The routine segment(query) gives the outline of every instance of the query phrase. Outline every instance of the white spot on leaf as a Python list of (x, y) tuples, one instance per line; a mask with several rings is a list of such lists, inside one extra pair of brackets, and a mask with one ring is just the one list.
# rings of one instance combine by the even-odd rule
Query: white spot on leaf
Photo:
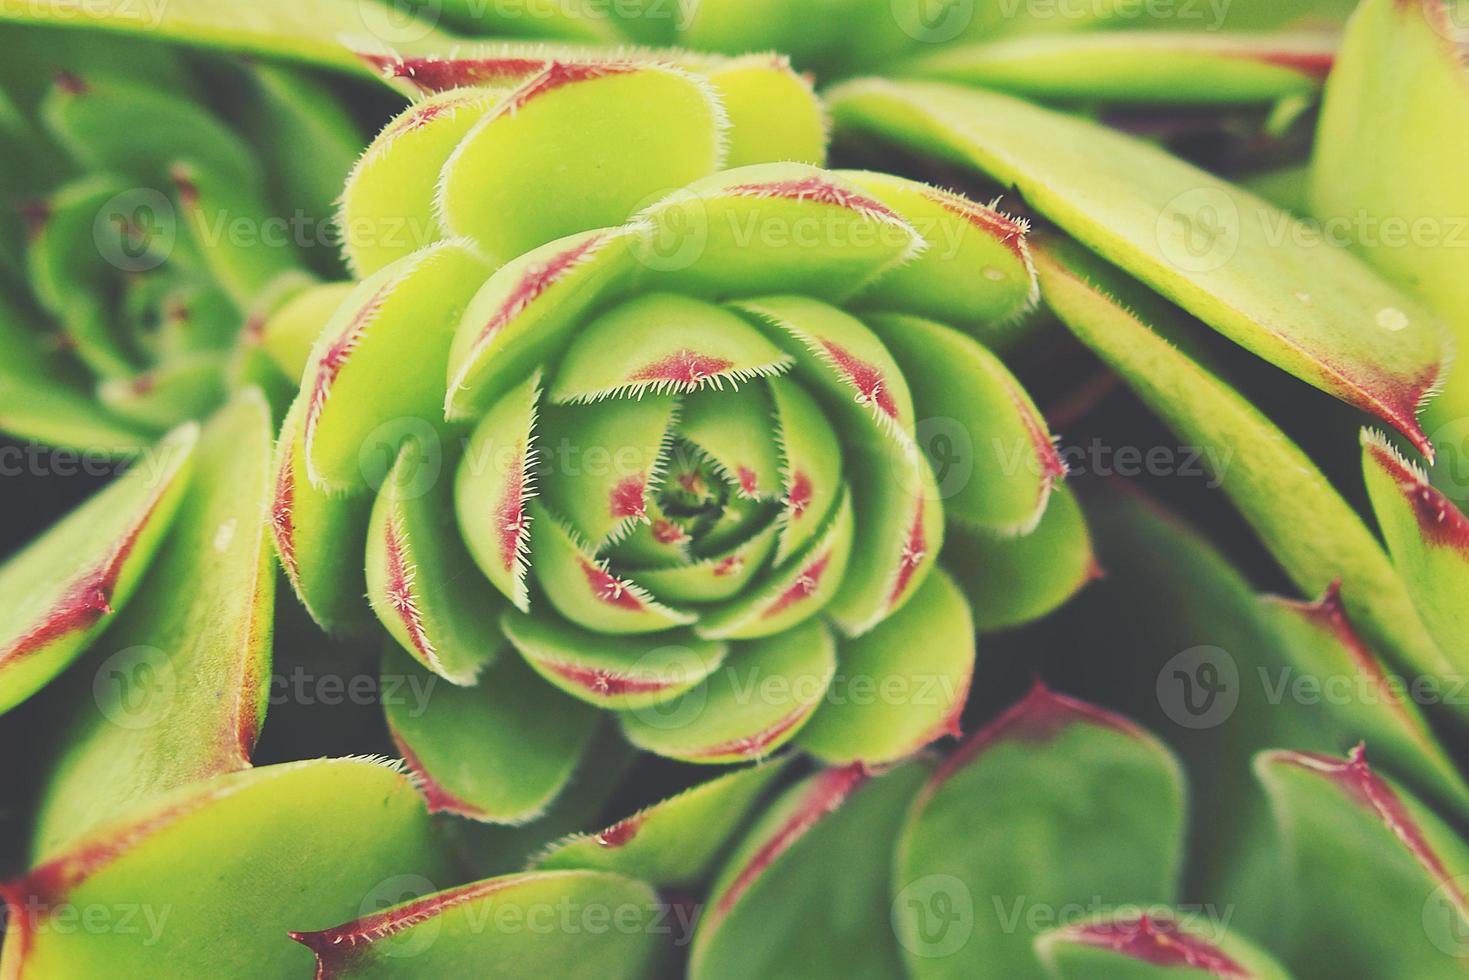
[(1398, 332), (1407, 328), (1410, 324), (1408, 317), (1402, 311), (1395, 308), (1389, 307), (1378, 311), (1376, 318), (1377, 325), (1383, 329), (1393, 332)]
[(237, 527), (237, 519), (232, 518), (219, 525), (214, 536), (213, 545), (216, 552), (223, 553), (228, 549), (235, 535)]

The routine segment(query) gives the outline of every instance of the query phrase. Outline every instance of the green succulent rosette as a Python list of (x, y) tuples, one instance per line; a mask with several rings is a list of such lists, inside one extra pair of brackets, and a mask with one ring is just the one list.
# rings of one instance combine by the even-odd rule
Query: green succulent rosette
[[(7, 149), (0, 240), (0, 425), (13, 436), (103, 455), (135, 454), (172, 426), (211, 414), (238, 387), (256, 382), (281, 392), (285, 379), (258, 347), (262, 320), (319, 277), (339, 274), (328, 226), (332, 201), (360, 142), (356, 123), (322, 82), (306, 72), (279, 66), (190, 57), (144, 40), (114, 39), (56, 28), (4, 27), (7, 63), (0, 121)], [(274, 141), (278, 136), (309, 141), (314, 149), (310, 167)], [(231, 93), (211, 103), (203, 97), (207, 91)]]
[[(820, 169), (822, 119), (813, 99), (774, 106), (768, 121), (729, 112), (716, 81), (664, 63), (556, 63), (507, 92), (463, 88), (422, 100), (385, 128), (347, 183), (342, 223), (364, 229), (419, 223), (438, 239), (396, 258), (370, 246), (351, 252), (365, 278), (335, 313), (311, 352), (279, 446), (273, 515), (277, 549), (300, 598), (324, 627), (347, 628), (373, 612), (407, 659), (463, 688), (414, 721), (389, 713), (389, 725), (437, 808), (510, 823), (536, 815), (558, 792), (596, 731), (597, 709), (610, 713), (634, 746), (678, 760), (723, 764), (763, 758), (792, 740), (824, 759), (878, 763), (901, 758), (951, 731), (970, 687), (974, 622), (961, 586), (939, 567), (949, 527), (962, 536), (1028, 534), (1055, 508), (1062, 468), (1045, 423), (1017, 380), (978, 339), (1001, 332), (1036, 299), (1023, 224), (959, 196), (898, 177)], [(952, 432), (970, 441), (963, 472), (943, 483), (934, 468)], [(925, 685), (925, 698), (852, 698), (842, 685)], [(787, 158), (802, 144), (811, 160), (723, 166), (727, 159)], [(788, 68), (765, 60), (762, 84), (788, 82)], [(502, 761), (512, 738), (524, 764)]]
[[(6, 724), (55, 751), (0, 819), (32, 833), (21, 871), (0, 883), (7, 916), (0, 976), (521, 976), (1432, 977), (1461, 974), (1469, 919), (1468, 791), (1459, 757), (1469, 536), (1455, 467), (1457, 386), (1438, 316), (1457, 330), (1463, 261), (1451, 248), (1353, 238), (1349, 252), (1310, 241), (1312, 216), (1450, 222), (1463, 208), (1450, 172), (1463, 96), (1456, 27), (1441, 4), (1367, 0), (1344, 39), (1128, 30), (1141, 5), (1099, 4), (1084, 18), (1036, 17), (1043, 5), (691, 2), (661, 25), (657, 3), (436, 4), (396, 25), (390, 54), (343, 37), (393, 25), (373, 2), (262, 3), (240, 18), (211, 3), (175, 0), (148, 29), (161, 37), (380, 74), (413, 99), (352, 168), (337, 213), (353, 282), (311, 280), (315, 252), (235, 293), (269, 255), (173, 247), (122, 221), (108, 247), (167, 257), (160, 272), (90, 280), (87, 230), (52, 202), (41, 245), (14, 236), (6, 282), (20, 308), (76, 325), (31, 267), (67, 276), (65, 298), (127, 295), (144, 280), (229, 294), (234, 320), (260, 326), (216, 338), (221, 373), (196, 395), (166, 383), (192, 333), (152, 337), (153, 293), (116, 305), (64, 386), (35, 369), (35, 332), (0, 369), (45, 411), (0, 416), (22, 436), (131, 450), (169, 429), (123, 476), (0, 568), (0, 708)], [(237, 156), (208, 121), (186, 137), (167, 122), (242, 118), (186, 83), (196, 70), (293, 87), (295, 71), (197, 61), (75, 32), (61, 89), (40, 95), (51, 69), (6, 79), (17, 146), (68, 164), (17, 167), (28, 188), (108, 171), (88, 155), (143, 146), (166, 160), (147, 180), (178, 212)], [(1148, 497), (1094, 485), (1077, 501), (1041, 414), (1016, 378), (1015, 338), (1041, 339), (1047, 369), (1067, 351), (1061, 329), (1210, 467), (1214, 531), (1226, 501), (1260, 541), (1204, 534)], [(275, 560), (320, 626), (382, 649), (380, 680), (434, 693), (420, 703), (381, 697), (399, 756), (255, 764), (272, 681)], [(828, 118), (810, 85), (772, 45), (828, 79), (873, 72), (830, 91), (831, 127), (852, 156), (939, 165), (1014, 192), (1041, 229), (926, 183), (824, 165)], [(1231, 155), (1201, 170), (1145, 125), (1180, 104), (1212, 138), (1243, 124), (1249, 180)], [(349, 161), (325, 184), (280, 130), (324, 143), (304, 104), (240, 157), (306, 180), (322, 213)], [(1225, 18), (1231, 31), (1338, 13), (1338, 3), (1238, 3)], [(302, 382), (282, 430), (252, 380), (265, 357)], [(1266, 166), (1304, 125), (1329, 68), (1313, 163)], [(676, 769), (686, 790), (663, 800), (643, 782), (669, 762), (750, 764)], [(130, 86), (111, 126), (71, 98), (106, 94), (115, 77)], [(460, 48), (444, 27), (558, 42)], [(101, 367), (104, 340), (143, 351), (117, 386)], [(0, 16), (59, 21), (72, 7), (40, 0)], [(116, 3), (88, 15), (117, 31), (139, 30)], [(1053, 417), (1088, 415), (1096, 396), (1082, 391)], [(1447, 381), (1428, 432), (1417, 409)]]

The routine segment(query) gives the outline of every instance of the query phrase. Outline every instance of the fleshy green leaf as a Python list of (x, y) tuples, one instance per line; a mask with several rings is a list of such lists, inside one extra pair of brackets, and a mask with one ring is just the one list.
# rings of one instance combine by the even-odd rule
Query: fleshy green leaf
[(832, 301), (846, 300), (880, 275), (916, 257), (926, 245), (922, 237), (902, 217), (855, 184), (835, 173), (796, 163), (774, 163), (723, 171), (673, 190), (638, 214), (640, 263), (669, 287), (716, 299), (794, 293)]
[(974, 629), (965, 598), (948, 575), (940, 570), (928, 578), (907, 605), (862, 637), (842, 641), (831, 695), (797, 740), (800, 747), (828, 763), (888, 763), (908, 756), (940, 737), (958, 734), (958, 718), (964, 707), (974, 669), (975, 650)]
[[(1036, 923), (1066, 907), (1169, 904), (1173, 901), (1181, 858), (1184, 824), (1183, 779), (1175, 760), (1166, 748), (1126, 720), (1037, 686), (1029, 696), (975, 735), (946, 762), (919, 797), (899, 841), (894, 919), (909, 975), (917, 977), (1014, 978), (1044, 976), (1032, 947)], [(945, 928), (938, 928), (932, 913), (946, 915)]]
[(1165, 340), (1108, 293), (1125, 286), (1093, 260), (1049, 247), (1036, 251), (1045, 300), (1076, 335), (1127, 381), (1139, 397), (1189, 444), (1199, 448), (1232, 501), (1303, 593), (1318, 595), (1339, 578), (1346, 609), (1374, 647), (1416, 671), (1444, 677), (1455, 670), (1421, 625), (1406, 588), (1372, 534), (1306, 455), (1248, 401)]
[(471, 239), (484, 256), (499, 264), (563, 236), (624, 221), (642, 201), (688, 184), (714, 171), (722, 163), (722, 138), (727, 121), (708, 83), (691, 74), (664, 65), (623, 62), (581, 63), (556, 62), (509, 93), (466, 134), (443, 166), (434, 206), (446, 234)]
[(528, 872), (495, 878), (415, 898), (330, 929), (290, 934), (318, 955), (317, 976), (321, 980), (412, 975), (445, 976), (540, 976), (582, 980), (633, 980), (651, 975), (660, 934), (657, 924), (666, 917), (657, 895), (648, 885), (617, 875), (591, 871)]
[(847, 575), (827, 612), (848, 636), (859, 636), (870, 630), (909, 601), (936, 564), (946, 533), (940, 496), (931, 467), (915, 446), (885, 440), (868, 450), (848, 450), (849, 476), (856, 523), (863, 530), (854, 542)]
[(764, 758), (792, 739), (812, 715), (826, 693), (836, 667), (835, 643), (829, 630), (816, 619), (773, 636), (737, 645), (723, 667), (702, 683), (673, 701), (620, 713), (623, 732), (633, 745), (669, 758), (698, 763), (730, 763)]
[(8, 377), (0, 379), (0, 430), (21, 438), (34, 439), (45, 444), (68, 448), (83, 449), (104, 455), (123, 456), (142, 453), (150, 439), (145, 433), (105, 413), (89, 395), (47, 380), (31, 381)]
[(402, 647), (427, 668), (454, 684), (467, 684), (502, 645), (497, 620), (501, 604), (491, 585), (483, 578), (460, 538), (451, 498), (453, 485), (445, 476), (441, 449), (411, 438), (406, 440), (378, 493), (368, 528), (366, 564), (367, 597), (380, 621)]
[(1246, 980), (1290, 980), (1289, 976), (1269, 955), (1236, 934), (1224, 933), (1221, 925), (1168, 914), (1121, 912), (1058, 928), (1037, 938), (1037, 952), (1056, 980), (1082, 980), (1102, 976), (1120, 980), (1165, 980), (1169, 978), (1240, 978)]
[(1429, 485), (1426, 475), (1396, 452), (1387, 441), (1364, 432), (1363, 466), (1371, 501), (1398, 574), (1406, 584), (1421, 617), (1445, 655), (1456, 663), (1469, 662), (1469, 605), (1464, 601), (1469, 584), (1469, 519), (1447, 497)]
[(340, 222), (345, 254), (356, 276), (364, 278), (445, 236), (434, 210), (434, 197), (443, 164), (471, 128), (501, 100), (501, 93), (487, 88), (464, 88), (438, 93), (410, 106), (386, 124), (356, 162), (341, 193)]
[(1469, 874), (1469, 850), (1453, 831), (1404, 790), (1370, 770), (1360, 749), (1347, 761), (1306, 753), (1279, 751), (1257, 756), (1256, 768), (1274, 806), (1291, 854), (1295, 878), (1294, 908), (1301, 911), (1288, 961), (1302, 978), (1326, 978), (1350, 973), (1392, 980), (1461, 974), (1469, 905), (1463, 890), (1464, 875)]
[(894, 356), (907, 377), (915, 379), (916, 439), (933, 469), (945, 516), (960, 523), (1002, 533), (1023, 533), (1033, 530), (1044, 514), (1054, 488), (1066, 473), (1047, 423), (1021, 384), (997, 357), (975, 341), (939, 323), (906, 315), (870, 316), (868, 322)]
[(1100, 574), (1086, 520), (1072, 490), (1062, 483), (1053, 493), (1037, 527), (1024, 536), (1007, 536), (955, 526), (949, 528), (941, 561), (967, 596), (977, 631), (983, 633), (1006, 629), (1038, 620), (1060, 607)]
[(912, 440), (916, 419), (908, 383), (901, 368), (876, 334), (864, 323), (834, 307), (802, 296), (788, 295), (740, 301), (736, 308), (753, 318), (795, 359), (797, 377), (810, 383), (855, 434), (875, 429), (896, 438)]
[(860, 766), (826, 770), (791, 788), (770, 807), (725, 865), (711, 890), (711, 903), (700, 922), (691, 954), (689, 976), (696, 979), (778, 976), (798, 963), (801, 975), (882, 978), (902, 975), (901, 963), (890, 923), (890, 842), (899, 831), (910, 801), (933, 767), (915, 761), (880, 778), (870, 779)]
[(579, 626), (605, 634), (633, 634), (652, 633), (690, 624), (695, 615), (662, 605), (639, 585), (609, 569), (607, 561), (598, 558), (590, 546), (558, 518), (536, 502), (530, 505), (532, 569), (552, 608)]
[(464, 688), (438, 683), (401, 649), (387, 648), (383, 661), (384, 691), (389, 689), (386, 678), (395, 678), (394, 690), (427, 690), (424, 698), (383, 698), (390, 731), (432, 812), (446, 812), (483, 822), (521, 824), (538, 817), (566, 785), (598, 723), (595, 710), (567, 698), (545, 684), (515, 656), (502, 656), (484, 670), (474, 687)]
[(1025, 237), (1028, 224), (954, 193), (905, 179), (879, 173), (839, 171), (906, 220), (930, 245), (918, 258), (886, 274), (869, 286), (854, 302), (863, 309), (920, 315), (976, 332), (1001, 328), (1031, 308), (1039, 295)]
[[(1462, 181), (1444, 179), (1445, 168), (1469, 154), (1469, 80), (1456, 40), (1462, 27), (1462, 10), (1438, 0), (1371, 0), (1361, 3), (1350, 25), (1325, 93), (1309, 177), (1310, 209), (1329, 229), (1344, 229), (1344, 239), (1381, 271), (1434, 307), (1455, 331), (1461, 347), (1469, 338), (1469, 281), (1464, 274), (1463, 247), (1469, 208), (1469, 195)], [(1461, 366), (1429, 417), (1447, 422), (1469, 415), (1469, 386)]]
[[(638, 580), (657, 596), (673, 603), (694, 603), (719, 602), (732, 599), (748, 588), (751, 581), (766, 568), (766, 563), (775, 547), (779, 526), (772, 523), (763, 530), (725, 550), (717, 550), (708, 557), (664, 567), (656, 566), (637, 570)], [(656, 529), (659, 525), (656, 517), (652, 526)]]
[[(784, 55), (753, 54), (719, 62), (701, 72), (715, 89), (729, 121), (728, 142), (724, 164), (727, 169), (762, 163), (787, 161), (821, 165), (825, 162), (828, 124), (824, 107), (808, 79), (794, 70)], [(654, 5), (660, 0), (644, 0)]]
[(1326, 32), (1271, 35), (1232, 35), (1223, 33), (1114, 31), (1005, 39), (988, 43), (947, 47), (904, 63), (897, 70), (899, 74), (963, 84), (1050, 101), (1201, 105), (1268, 104), (1282, 99), (1312, 96), (1330, 70), (1338, 39)]
[(72, 512), (0, 566), (0, 594), (7, 596), (0, 634), (0, 712), (8, 711), (43, 687), (85, 649), (133, 595), (182, 502), (192, 469), (199, 428), (193, 424), (183, 427), (140, 456), (128, 473)]
[(195, 452), (194, 475), (165, 542), (134, 596), (105, 635), (75, 687), (75, 705), (60, 758), (51, 769), (36, 818), (35, 849), (48, 854), (130, 806), (211, 776), (247, 767), (267, 708), (276, 578), (268, 534), (270, 490), (271, 424), (265, 400), (252, 388), (238, 397), (204, 428)]
[(472, 556), (490, 582), (518, 609), (528, 612), (529, 602), (526, 580), (530, 542), (530, 515), (526, 504), (535, 493), (534, 481), (536, 454), (533, 440), (540, 395), (540, 376), (538, 371), (498, 401), (475, 427), (455, 475), (455, 507), (461, 532)]
[(348, 628), (370, 621), (363, 568), (356, 559), (366, 535), (374, 498), (366, 494), (332, 494), (314, 487), (308, 478), (303, 423), (307, 405), (300, 397), (287, 413), (277, 440), (271, 512), (272, 530), (278, 559), (299, 600), (317, 624), (328, 631)]
[(502, 619), (505, 635), (535, 671), (551, 684), (579, 699), (606, 709), (633, 709), (668, 701), (695, 686), (720, 667), (728, 651), (728, 643), (698, 639), (685, 631), (638, 637), (607, 636), (552, 619), (543, 620), (510, 611)]
[[(1088, 500), (1086, 510), (1106, 572), (1062, 615), (1067, 637), (1097, 637), (1096, 643), (1082, 641), (1052, 660), (1052, 671), (1163, 735), (1179, 755), (1189, 776), (1191, 813), (1214, 815), (1190, 821), (1188, 875), (1183, 891), (1234, 911), (1227, 924), (1265, 942), (1276, 943), (1286, 928), (1278, 898), (1289, 883), (1268, 804), (1248, 764), (1254, 753), (1284, 743), (1327, 752), (1336, 748), (1325, 712), (1288, 645), (1295, 640), (1268, 621), (1253, 583), (1228, 562), (1215, 543), (1179, 517), (1125, 484)], [(1128, 652), (1125, 657), (1097, 657), (1101, 645)]]
[(658, 487), (660, 460), (664, 457), (680, 402), (673, 395), (649, 395), (635, 399), (607, 400), (590, 405), (546, 406), (539, 422), (542, 450), (539, 454), (538, 490), (547, 508), (562, 516), (598, 551), (627, 532), (634, 523), (647, 519), (647, 497)]
[(352, 293), (354, 284), (346, 282), (331, 282), (306, 286), (281, 302), (261, 323), (260, 336), (264, 350), (287, 378), (295, 380), (302, 376), (316, 340), (330, 321), (333, 315)]
[(316, 488), (351, 491), (368, 485), (363, 455), (380, 447), (384, 420), (427, 424), (438, 417), (450, 332), (489, 270), (463, 242), (445, 241), (402, 259), (359, 284), (350, 298), (337, 310), (315, 344), (298, 399), (304, 406), (301, 422), (306, 456), (306, 474)]
[(1460, 812), (1469, 812), (1469, 789), (1424, 719), (1403, 680), (1390, 677), (1373, 651), (1360, 638), (1342, 606), (1339, 590), (1334, 586), (1319, 601), (1307, 604), (1272, 598), (1265, 599), (1266, 610), (1284, 639), (1279, 645), (1286, 659), (1332, 694), (1322, 699), (1349, 743), (1365, 739), (1372, 747), (1376, 757), (1387, 760), (1394, 771), (1411, 779)]
[[(183, 976), (228, 976), (249, 963), (248, 970), (262, 976), (308, 976), (313, 957), (286, 936), (290, 928), (323, 928), (356, 914), (391, 877), (441, 874), (423, 808), (407, 779), (393, 768), (368, 758), (298, 762), (227, 774), (177, 791), (131, 817), (96, 830), (68, 848), (48, 856), (23, 877), (0, 886), (11, 914), (0, 969), (6, 976), (57, 977), (105, 976), (140, 980), (157, 976), (160, 957)], [(67, 927), (69, 910), (82, 909), (135, 910), (136, 927), (83, 932)]]
[(557, 843), (533, 862), (536, 870), (587, 869), (621, 873), (661, 886), (692, 884), (701, 880), (776, 777), (786, 769), (790, 756), (764, 764), (737, 770), (700, 784), (676, 796), (646, 808), (596, 834), (578, 834)]
[(939, 84), (866, 81), (845, 85), (832, 95), (838, 124), (850, 130), (906, 140), (1016, 186), (1027, 201), (1073, 235), (1247, 349), (1295, 375), (1390, 423), (1426, 450), (1429, 446), (1416, 418), (1417, 406), (1441, 378), (1444, 353), (1438, 320), (1351, 255), (1314, 237), (1296, 218), (1147, 143), (1083, 119), (1032, 106), (1008, 96)]
[(557, 403), (597, 401), (612, 396), (640, 396), (646, 392), (692, 392), (704, 389), (722, 390), (725, 384), (736, 385), (756, 377), (781, 373), (790, 363), (790, 359), (738, 316), (711, 304), (671, 293), (647, 293), (613, 308), (585, 325), (565, 352), (548, 394)]
[(638, 265), (630, 246), (637, 232), (625, 229), (602, 229), (576, 234), (529, 251), (496, 270), (470, 302), (456, 331), (450, 353), (445, 415), (452, 420), (477, 417), (509, 389), (540, 368), (552, 353), (563, 349), (586, 315), (597, 305), (627, 291), (629, 278)]
[(403, 12), (373, 0), (362, 4), (353, 0), (264, 0), (245, 10), (223, 7), (211, 0), (172, 0), (157, 9), (139, 6), (124, 0), (106, 0), (80, 8), (68, 0), (38, 0), (34, 2), (0, 8), (0, 19), (75, 27), (79, 18), (89, 27), (152, 38), (303, 61), (354, 73), (364, 72), (363, 65), (339, 39), (344, 36), (384, 34), (401, 44), (449, 45), (452, 37), (428, 21), (417, 19), (404, 23)]
[(823, 522), (837, 501), (842, 488), (842, 450), (835, 433), (814, 399), (795, 381), (783, 380), (769, 386), (774, 402), (782, 465), (783, 503), (775, 561), (778, 565), (798, 551), (821, 530)]

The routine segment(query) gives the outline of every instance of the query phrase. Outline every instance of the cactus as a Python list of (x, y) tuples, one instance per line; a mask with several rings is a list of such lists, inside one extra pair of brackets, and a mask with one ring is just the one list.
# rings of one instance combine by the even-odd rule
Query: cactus
[[(0, 178), (25, 217), (0, 250), (0, 427), (20, 438), (132, 460), (130, 467), (0, 567), (0, 733), (36, 748), (6, 762), (0, 976), (400, 976), (1427, 977), (1463, 971), (1469, 793), (1461, 762), (1468, 527), (1457, 473), (1459, 376), (1450, 372), (1464, 268), (1448, 241), (1375, 236), (1395, 221), (1442, 230), (1465, 210), (1445, 171), (1464, 102), (1455, 22), (1432, 0), (1301, 3), (1239, 2), (1211, 24), (1121, 0), (1080, 10), (874, 0), (377, 4), (376, 0), (263, 1), (246, 12), (185, 0), (153, 10), (35, 0), (0, 29), (21, 57), (0, 72), (0, 126), (17, 162)], [(340, 250), (240, 241), (218, 229), (330, 214)], [(1137, 448), (1138, 466), (1078, 454), (1071, 429)], [(381, 125), (363, 148), (354, 119)], [(302, 667), (318, 687), (288, 692)]]

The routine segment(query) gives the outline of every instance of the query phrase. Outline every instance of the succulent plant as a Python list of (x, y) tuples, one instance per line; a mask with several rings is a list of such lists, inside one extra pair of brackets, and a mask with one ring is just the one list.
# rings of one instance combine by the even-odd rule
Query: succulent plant
[[(1449, 236), (1469, 211), (1450, 170), (1465, 106), (1456, 21), (1432, 0), (1365, 0), (1341, 34), (1345, 2), (1237, 3), (1216, 18), (1119, 1), (1090, 9), (867, 0), (433, 2), (398, 10), (369, 0), (90, 6), (35, 0), (2, 29), (21, 57), (0, 73), (9, 196), (48, 201), (2, 254), (0, 426), (24, 439), (133, 458), (132, 466), (0, 567), (0, 733), (34, 749), (5, 762), (1, 976), (392, 976), (1457, 977), (1469, 953), (1469, 788), (1463, 773), (1466, 563), (1460, 376), (1449, 373), (1465, 270)], [(251, 228), (332, 209), (342, 254), (219, 238), (229, 218)], [(1068, 432), (1119, 446), (1112, 479)], [(71, 350), (49, 353), (27, 318), (59, 325)], [(316, 688), (277, 697), (303, 664)], [(355, 116), (382, 124), (364, 150)]]
[[(379, 254), (353, 254), (365, 278), (318, 339), (284, 430), (274, 512), (277, 546), (306, 606), (328, 627), (349, 619), (364, 589), (356, 575), (366, 523), (366, 592), (377, 616), (409, 654), (448, 681), (503, 693), (537, 675), (571, 698), (541, 697), (527, 724), (504, 725), (491, 704), (462, 706), (485, 730), (455, 718), (394, 731), (443, 806), (480, 817), (524, 818), (559, 790), (596, 718), (583, 705), (617, 710), (623, 732), (636, 746), (683, 761), (732, 762), (765, 756), (801, 732), (835, 676), (837, 659), (943, 679), (943, 693), (904, 713), (824, 711), (802, 742), (833, 761), (900, 759), (945, 730), (969, 686), (971, 619), (953, 582), (929, 581), (950, 518), (1012, 534), (1038, 523), (1061, 470), (1043, 420), (1003, 363), (949, 323), (980, 330), (1024, 312), (1035, 289), (1022, 227), (1000, 213), (913, 182), (786, 161), (719, 169), (725, 151), (741, 159), (821, 156), (820, 117), (807, 97), (770, 119), (725, 121), (716, 87), (662, 65), (553, 66), (502, 98), (463, 90), (416, 105), (386, 128), (346, 187), (343, 221), (371, 229), (402, 218), (402, 204), (374, 199), (383, 181), (407, 194), (409, 172), (438, 196), (409, 225), (436, 222), (445, 238), (377, 268)], [(919, 448), (914, 420), (940, 414), (1026, 453), (1018, 474), (982, 465), (957, 498), (945, 500)], [(521, 813), (497, 779), (474, 782), (458, 761), (497, 730), (555, 765)], [(741, 696), (736, 675), (744, 670), (786, 690), (782, 697)], [(558, 133), (572, 161), (545, 173), (541, 133)], [(525, 662), (485, 665), (505, 635)], [(856, 641), (845, 653), (818, 613)], [(390, 469), (377, 455), (410, 434)], [(963, 269), (974, 279), (969, 291), (944, 288)], [(539, 729), (558, 740), (555, 752), (530, 744)], [(491, 189), (477, 177), (490, 159), (500, 177)]]
[[(287, 381), (259, 348), (257, 333), (264, 318), (322, 275), (341, 275), (334, 247), (311, 236), (326, 217), (361, 140), (357, 125), (322, 82), (292, 67), (189, 59), (177, 51), (140, 40), (108, 40), (86, 33), (6, 27), (6, 45), (16, 53), (7, 66), (3, 116), (8, 152), (3, 286), (4, 384), (0, 426), (21, 437), (102, 454), (133, 454), (174, 425), (212, 413), (234, 388), (253, 383), (288, 392)], [(311, 141), (318, 153), (311, 167), (301, 166), (282, 145), (261, 139), (263, 133)], [(205, 91), (228, 85), (229, 97), (205, 101)]]

